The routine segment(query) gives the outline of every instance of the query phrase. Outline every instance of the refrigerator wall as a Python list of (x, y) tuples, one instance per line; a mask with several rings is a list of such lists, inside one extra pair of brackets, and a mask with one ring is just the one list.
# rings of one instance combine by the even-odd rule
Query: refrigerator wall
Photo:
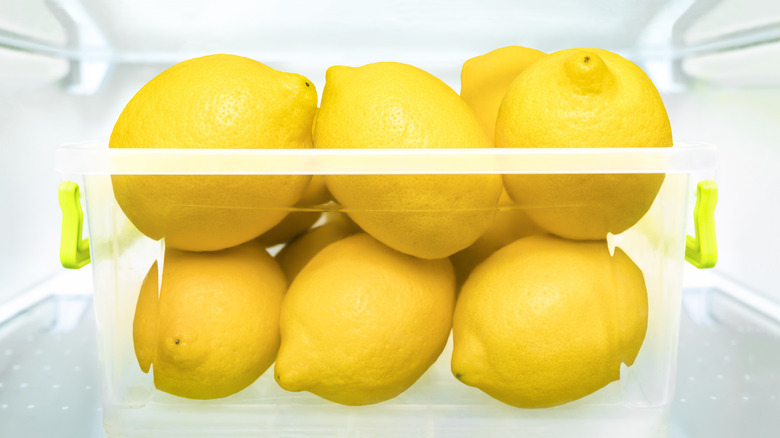
[(5, 249), (0, 256), (0, 305), (11, 306), (31, 288), (61, 270), (58, 260), (60, 217), (55, 192), (61, 177), (53, 169), (54, 149), (62, 143), (107, 138), (123, 106), (143, 84), (176, 61), (219, 51), (249, 56), (278, 69), (297, 72), (309, 76), (321, 93), (326, 67), (336, 64), (359, 65), (376, 61), (393, 60), (414, 64), (436, 75), (459, 91), (459, 68), (466, 59), (505, 45), (524, 45), (548, 52), (581, 45), (611, 49), (635, 61), (650, 75), (664, 96), (676, 141), (705, 142), (719, 147), (720, 165), (716, 175), (721, 194), (716, 216), (720, 258), (715, 272), (774, 302), (780, 302), (780, 289), (775, 285), (773, 251), (780, 241), (773, 229), (778, 220), (780, 192), (780, 130), (776, 129), (780, 107), (780, 3), (767, 0), (736, 0), (558, 1), (541, 4), (531, 1), (391, 1), (374, 4), (356, 1), (308, 2), (193, 1), (1, 0), (0, 9), (0, 227), (5, 235)]
[[(439, 1), (390, 0), (374, 3), (356, 1), (286, 2), (279, 1), (131, 0), (0, 0), (0, 230), (4, 247), (0, 257), (0, 353), (8, 366), (0, 369), (0, 387), (6, 390), (0, 404), (0, 413), (14, 419), (2, 430), (90, 430), (90, 436), (102, 436), (94, 320), (89, 301), (59, 297), (43, 302), (43, 296), (71, 291), (89, 293), (89, 265), (65, 282), (59, 260), (60, 214), (55, 190), (64, 177), (54, 170), (54, 150), (63, 143), (107, 138), (122, 108), (139, 88), (165, 68), (184, 59), (219, 52), (249, 56), (278, 69), (305, 74), (322, 91), (326, 68), (335, 64), (355, 65), (388, 60), (407, 62), (429, 71), (460, 91), (459, 72), (464, 60), (506, 45), (523, 45), (549, 52), (577, 46), (603, 47), (629, 57), (647, 72), (663, 95), (676, 141), (717, 145), (720, 159), (717, 172), (699, 177), (716, 179), (720, 190), (716, 213), (719, 253), (718, 266), (704, 275), (688, 267), (686, 281), (702, 287), (684, 296), (676, 397), (671, 428), (681, 427), (692, 436), (733, 436), (739, 431), (758, 436), (771, 436), (777, 396), (776, 340), (780, 310), (780, 289), (774, 276), (780, 235), (774, 229), (780, 218), (780, 46), (780, 2), (769, 0), (648, 0), (633, 2), (603, 0), (538, 2), (529, 0)], [(43, 423), (33, 405), (53, 407)], [(709, 287), (714, 278), (729, 286), (727, 293)]]
[(666, 95), (665, 100), (676, 139), (710, 143), (719, 147), (719, 165), (716, 177), (719, 184), (719, 208), (715, 211), (718, 232), (719, 260), (715, 272), (776, 303), (780, 300), (780, 293), (774, 273), (777, 265), (775, 255), (780, 239), (774, 230), (780, 218), (780, 174), (780, 132), (777, 128), (780, 117), (780, 107), (776, 104), (780, 96), (780, 3), (757, 0), (743, 1), (729, 0), (717, 2), (695, 2), (675, 23), (673, 34), (675, 57), (673, 64), (682, 86), (681, 90)]

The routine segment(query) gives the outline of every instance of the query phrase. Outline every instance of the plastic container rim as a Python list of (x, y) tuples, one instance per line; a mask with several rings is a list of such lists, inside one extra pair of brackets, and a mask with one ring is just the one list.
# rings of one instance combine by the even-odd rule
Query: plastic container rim
[(673, 147), (655, 148), (451, 148), (388, 149), (384, 148), (342, 149), (109, 149), (107, 141), (64, 144), (57, 149), (55, 156), (55, 169), (64, 174), (147, 175), (277, 175), (304, 174), (310, 175), (427, 174), (590, 174), (613, 173), (689, 173), (714, 169), (717, 163), (716, 147), (704, 144), (676, 143)]

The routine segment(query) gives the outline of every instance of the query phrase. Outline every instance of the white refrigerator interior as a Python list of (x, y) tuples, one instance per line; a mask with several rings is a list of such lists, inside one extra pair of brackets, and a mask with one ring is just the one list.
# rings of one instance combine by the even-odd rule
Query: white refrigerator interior
[[(54, 170), (55, 149), (67, 142), (106, 141), (122, 108), (142, 85), (175, 62), (212, 53), (231, 53), (251, 57), (279, 70), (297, 72), (312, 80), (320, 94), (330, 65), (357, 66), (379, 61), (404, 61), (434, 74), (458, 92), (463, 61), (502, 46), (521, 45), (548, 52), (575, 47), (597, 47), (617, 52), (639, 65), (652, 79), (664, 99), (676, 143), (707, 144), (717, 147), (718, 167), (693, 179), (716, 179), (720, 191), (715, 215), (718, 249), (717, 267), (704, 271), (685, 264), (675, 390), (672, 404), (649, 424), (627, 417), (598, 425), (619, 435), (687, 437), (776, 436), (780, 428), (780, 290), (777, 284), (780, 205), (780, 2), (770, 0), (518, 1), (411, 1), (364, 2), (197, 1), (0, 0), (0, 228), (5, 246), (0, 257), (0, 436), (105, 436), (90, 265), (77, 271), (64, 269), (59, 262), (61, 216), (56, 194), (58, 184), (69, 177)], [(454, 436), (455, 432), (496, 436), (572, 432), (564, 422), (546, 419), (514, 425), (504, 417), (460, 420), (435, 418), (404, 426), (403, 422), (370, 428), (357, 412), (348, 424), (333, 425), (322, 436)], [(273, 430), (276, 436), (299, 436), (290, 412), (277, 412), (288, 424)], [(598, 428), (583, 432), (601, 436)]]

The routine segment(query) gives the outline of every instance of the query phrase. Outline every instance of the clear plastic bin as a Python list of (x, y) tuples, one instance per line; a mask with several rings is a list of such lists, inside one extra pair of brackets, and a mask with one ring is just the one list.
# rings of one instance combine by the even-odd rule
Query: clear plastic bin
[[(269, 436), (550, 436), (664, 436), (668, 434), (668, 405), (673, 398), (683, 271), (694, 188), (692, 177), (715, 168), (715, 151), (712, 147), (684, 145), (667, 148), (542, 149), (345, 150), (110, 150), (105, 143), (66, 145), (57, 150), (56, 166), (66, 179), (78, 180), (85, 193), (93, 274), (105, 429), (111, 436), (206, 436), (211, 434)], [(508, 406), (456, 380), (450, 372), (452, 338), (436, 363), (413, 386), (395, 399), (369, 406), (355, 407), (340, 406), (307, 392), (292, 393), (279, 388), (269, 368), (253, 385), (229, 397), (205, 401), (178, 398), (155, 389), (151, 374), (142, 373), (134, 354), (132, 332), (133, 316), (141, 284), (153, 262), (162, 258), (164, 244), (144, 236), (130, 223), (113, 197), (111, 174), (249, 175), (332, 174), (503, 174), (513, 173), (546, 174), (665, 173), (665, 180), (650, 210), (637, 224), (619, 235), (608, 235), (609, 245), (620, 247), (644, 273), (648, 294), (649, 311), (647, 333), (634, 365), (621, 368), (620, 379), (586, 397), (558, 407), (543, 409), (522, 409)], [(321, 209), (335, 215), (344, 214), (336, 203), (299, 208)]]

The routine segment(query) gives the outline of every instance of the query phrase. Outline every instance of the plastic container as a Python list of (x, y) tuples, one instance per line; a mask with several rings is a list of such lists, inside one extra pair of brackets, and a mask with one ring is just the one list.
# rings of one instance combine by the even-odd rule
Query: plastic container
[[(72, 268), (88, 263), (87, 247), (91, 251), (105, 427), (110, 436), (197, 436), (209, 434), (279, 436), (511, 436), (665, 436), (668, 432), (668, 406), (673, 397), (684, 260), (686, 256), (686, 233), (692, 210), (692, 177), (715, 167), (715, 151), (712, 147), (676, 145), (672, 148), (405, 150), (109, 150), (106, 143), (65, 145), (57, 151), (56, 166), (65, 178), (81, 182), (86, 200), (90, 244), (80, 239), (78, 192), (71, 186), (60, 192), (66, 219), (63, 224), (63, 261), (70, 256)], [(585, 173), (665, 173), (662, 187), (648, 213), (628, 231), (607, 238), (610, 245), (622, 248), (643, 271), (648, 292), (649, 312), (647, 334), (634, 366), (621, 368), (621, 379), (580, 400), (549, 409), (521, 409), (508, 406), (456, 380), (450, 372), (451, 340), (438, 360), (405, 394), (373, 406), (349, 407), (332, 403), (307, 392), (293, 393), (280, 389), (269, 370), (247, 389), (223, 399), (202, 401), (180, 398), (155, 390), (151, 374), (143, 374), (134, 355), (132, 332), (133, 315), (142, 280), (153, 262), (162, 258), (164, 244), (144, 236), (130, 223), (114, 199), (110, 174), (256, 175), (313, 174), (507, 174), (511, 173), (558, 174)], [(695, 237), (688, 236), (688, 259), (705, 267), (714, 263), (714, 233), (712, 218), (714, 188), (701, 185)], [(320, 206), (302, 206), (344, 215), (335, 203)]]

